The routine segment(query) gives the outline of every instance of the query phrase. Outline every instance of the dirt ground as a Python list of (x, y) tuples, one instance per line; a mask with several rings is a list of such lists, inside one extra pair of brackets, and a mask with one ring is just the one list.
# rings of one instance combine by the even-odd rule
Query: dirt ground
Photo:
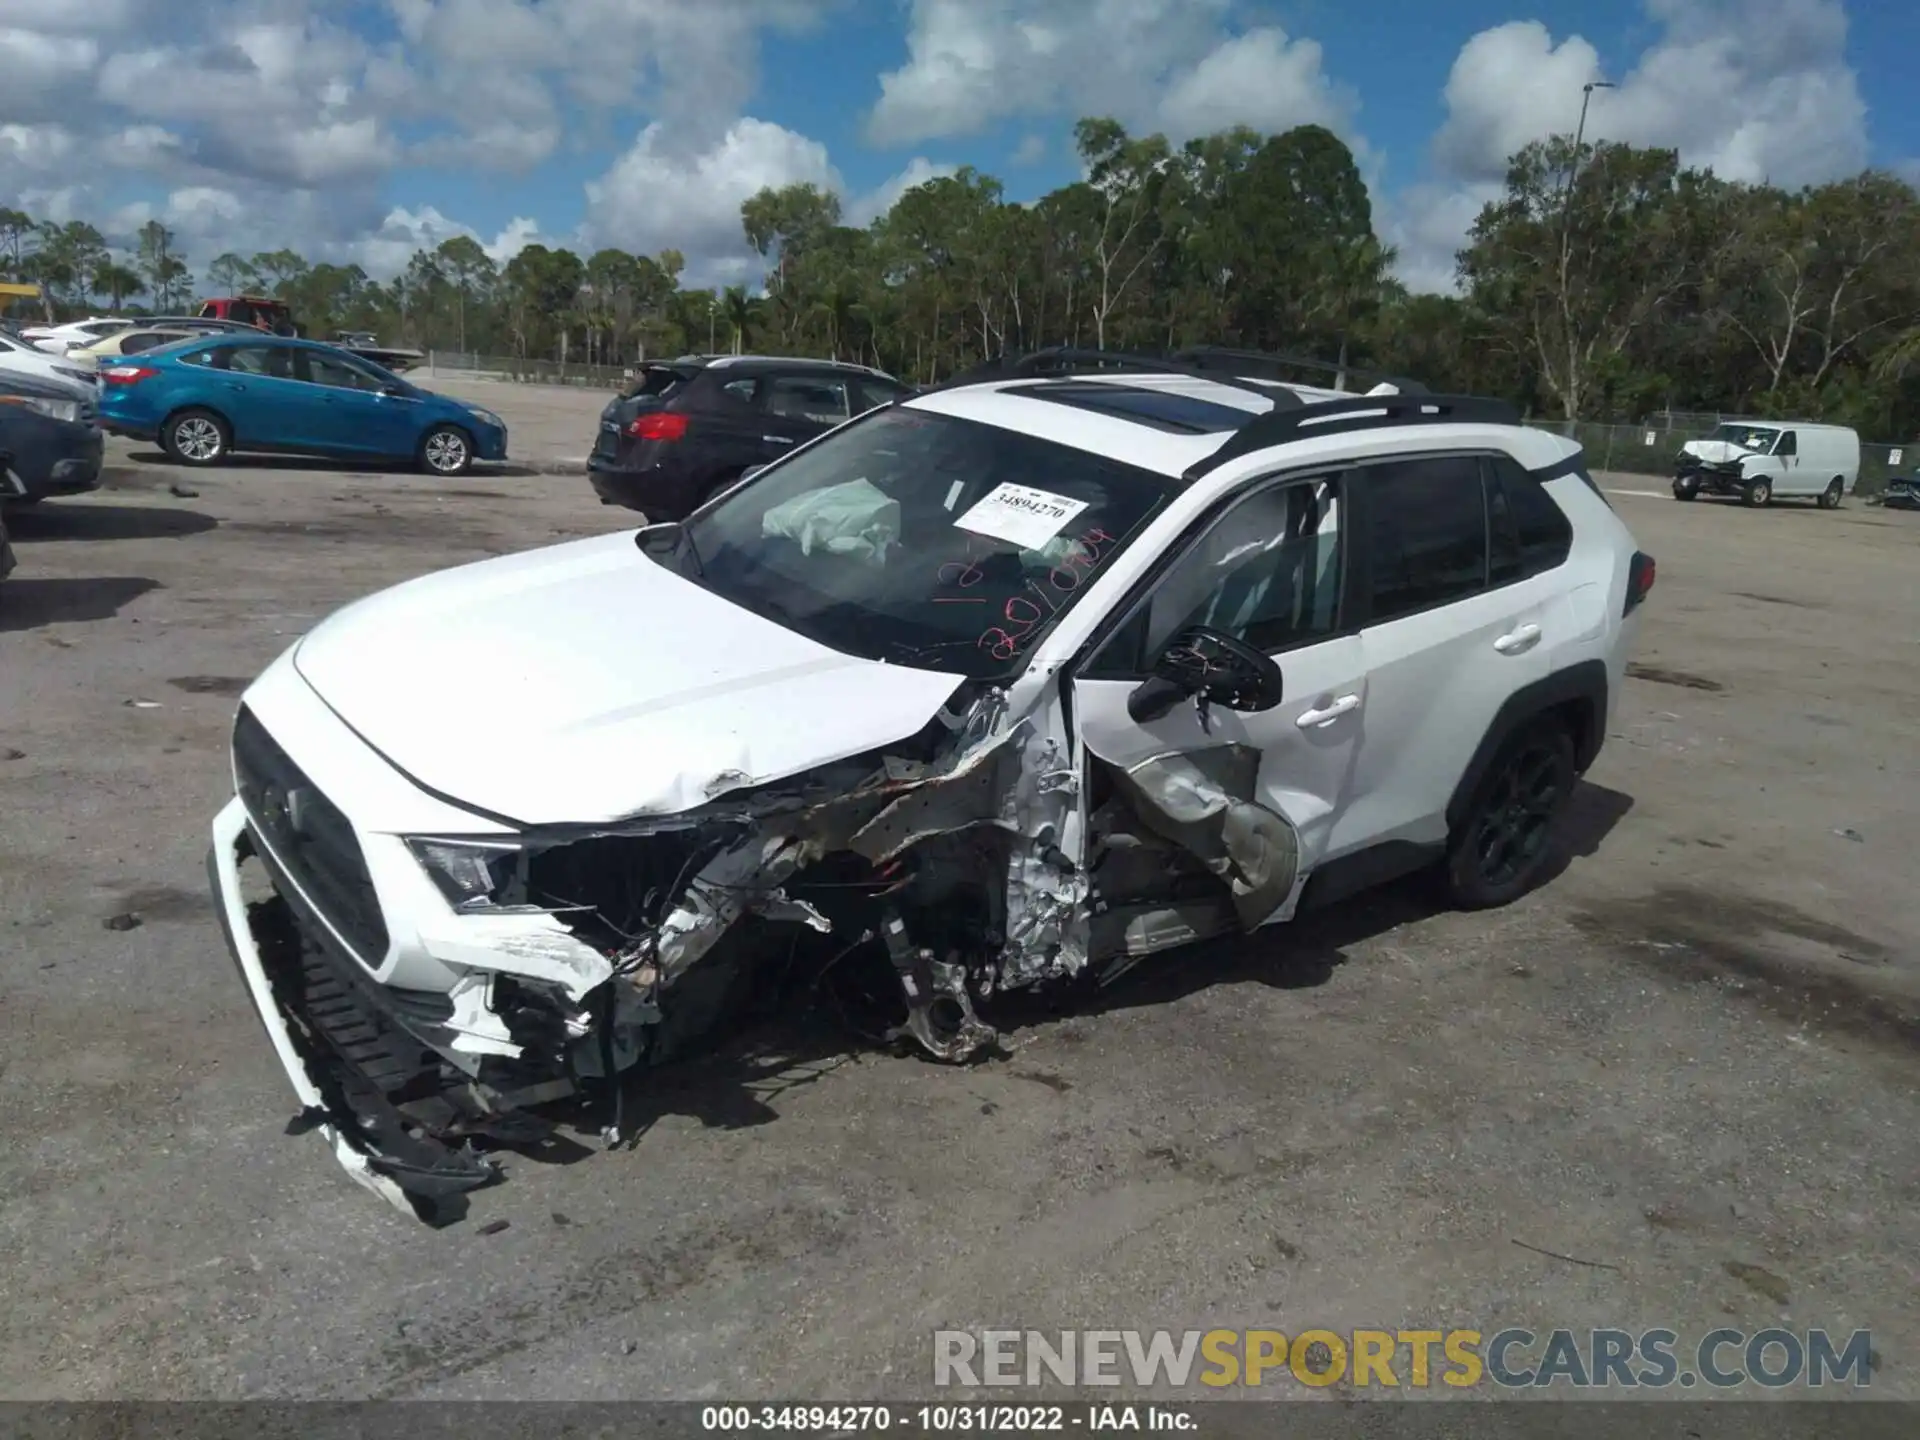
[(531, 465), (449, 482), (291, 462), (186, 474), (116, 441), (111, 488), (14, 516), (20, 570), (0, 591), (0, 1397), (900, 1397), (930, 1394), (933, 1328), (1475, 1327), (1871, 1328), (1877, 1394), (1920, 1399), (1920, 1006), (1915, 622), (1920, 516), (1672, 503), (1624, 476), (1612, 501), (1660, 563), (1634, 679), (1574, 814), (1565, 873), (1512, 909), (1478, 916), (1434, 912), (1412, 884), (1369, 895), (1308, 923), (1144, 966), (1092, 1010), (1023, 1019), (1002, 1057), (963, 1070), (863, 1051), (817, 1017), (759, 1031), (721, 1057), (659, 1076), (633, 1148), (554, 1166), (518, 1163), (458, 1227), (429, 1231), (352, 1187), (317, 1140), (282, 1135), (295, 1105), (227, 959), (204, 892), (207, 824), (230, 790), (224, 745), (237, 693), (291, 639), (347, 600), (422, 571), (629, 524), (574, 475), (534, 473), (586, 453), (601, 395), (485, 387)]

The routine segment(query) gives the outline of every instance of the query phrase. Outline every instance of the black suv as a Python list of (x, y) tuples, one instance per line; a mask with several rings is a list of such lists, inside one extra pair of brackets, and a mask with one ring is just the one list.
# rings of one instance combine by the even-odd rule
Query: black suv
[(602, 502), (636, 509), (652, 521), (680, 520), (749, 469), (764, 465), (849, 418), (914, 393), (912, 388), (878, 370), (847, 363), (776, 356), (692, 356), (641, 365), (632, 386), (603, 410), (597, 444), (587, 464), (591, 481)]

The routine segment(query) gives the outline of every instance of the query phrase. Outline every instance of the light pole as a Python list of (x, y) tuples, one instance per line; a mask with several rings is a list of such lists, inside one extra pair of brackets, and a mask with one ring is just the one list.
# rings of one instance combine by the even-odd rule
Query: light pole
[(1585, 124), (1592, 95), (1595, 90), (1617, 88), (1613, 82), (1598, 80), (1583, 83), (1583, 100), (1575, 138), (1575, 144), (1570, 164), (1568, 185), (1569, 203), (1574, 180), (1580, 160)]

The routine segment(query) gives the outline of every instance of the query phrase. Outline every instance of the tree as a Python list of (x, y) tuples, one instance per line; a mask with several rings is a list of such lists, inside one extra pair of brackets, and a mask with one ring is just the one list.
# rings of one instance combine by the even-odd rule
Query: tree
[(493, 261), (472, 236), (460, 235), (444, 240), (435, 253), (437, 269), (451, 286), (456, 297), (457, 319), (457, 349), (463, 353), (467, 352), (467, 307), (478, 289), (492, 282), (495, 272)]
[(225, 252), (209, 264), (207, 272), (209, 282), (224, 294), (235, 295), (259, 288), (262, 283), (260, 275), (252, 264), (233, 252)]
[(181, 303), (191, 286), (191, 275), (185, 263), (174, 252), (175, 238), (173, 232), (157, 219), (143, 225), (137, 239), (137, 267), (161, 312), (169, 312)]
[(1099, 200), (1100, 227), (1094, 248), (1094, 288), (1090, 296), (1096, 345), (1105, 348), (1108, 324), (1144, 268), (1154, 259), (1163, 238), (1156, 209), (1171, 156), (1165, 137), (1156, 135), (1143, 140), (1131, 140), (1116, 120), (1084, 119), (1075, 126), (1076, 147), (1089, 172), (1088, 184)]
[(247, 277), (257, 284), (265, 284), (274, 298), (285, 298), (283, 292), (285, 287), (305, 274), (309, 263), (295, 251), (284, 249), (256, 254), (247, 268), (251, 272)]
[(107, 257), (95, 263), (90, 279), (91, 287), (96, 294), (103, 293), (110, 297), (112, 310), (118, 311), (126, 298), (139, 292), (143, 287), (142, 277), (137, 270)]
[(1481, 212), (1461, 259), (1461, 272), (1476, 303), (1501, 316), (1502, 342), (1525, 352), (1568, 418), (1580, 418), (1601, 356), (1626, 350), (1644, 328), (1676, 302), (1700, 275), (1700, 257), (1688, 231), (1689, 195), (1710, 181), (1696, 172), (1681, 172), (1676, 152), (1606, 143), (1574, 149), (1570, 140), (1558, 137), (1529, 145), (1515, 156), (1508, 172), (1505, 196)]
[(32, 257), (40, 229), (29, 214), (16, 209), (0, 207), (0, 262), (10, 278), (19, 279), (27, 275), (26, 264)]

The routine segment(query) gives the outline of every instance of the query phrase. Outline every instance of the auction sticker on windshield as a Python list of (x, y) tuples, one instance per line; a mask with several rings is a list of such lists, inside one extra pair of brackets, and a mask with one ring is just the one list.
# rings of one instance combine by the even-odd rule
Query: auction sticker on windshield
[(957, 527), (980, 535), (1008, 542), (1027, 550), (1041, 549), (1088, 507), (1087, 503), (1047, 491), (1003, 482), (954, 521)]

